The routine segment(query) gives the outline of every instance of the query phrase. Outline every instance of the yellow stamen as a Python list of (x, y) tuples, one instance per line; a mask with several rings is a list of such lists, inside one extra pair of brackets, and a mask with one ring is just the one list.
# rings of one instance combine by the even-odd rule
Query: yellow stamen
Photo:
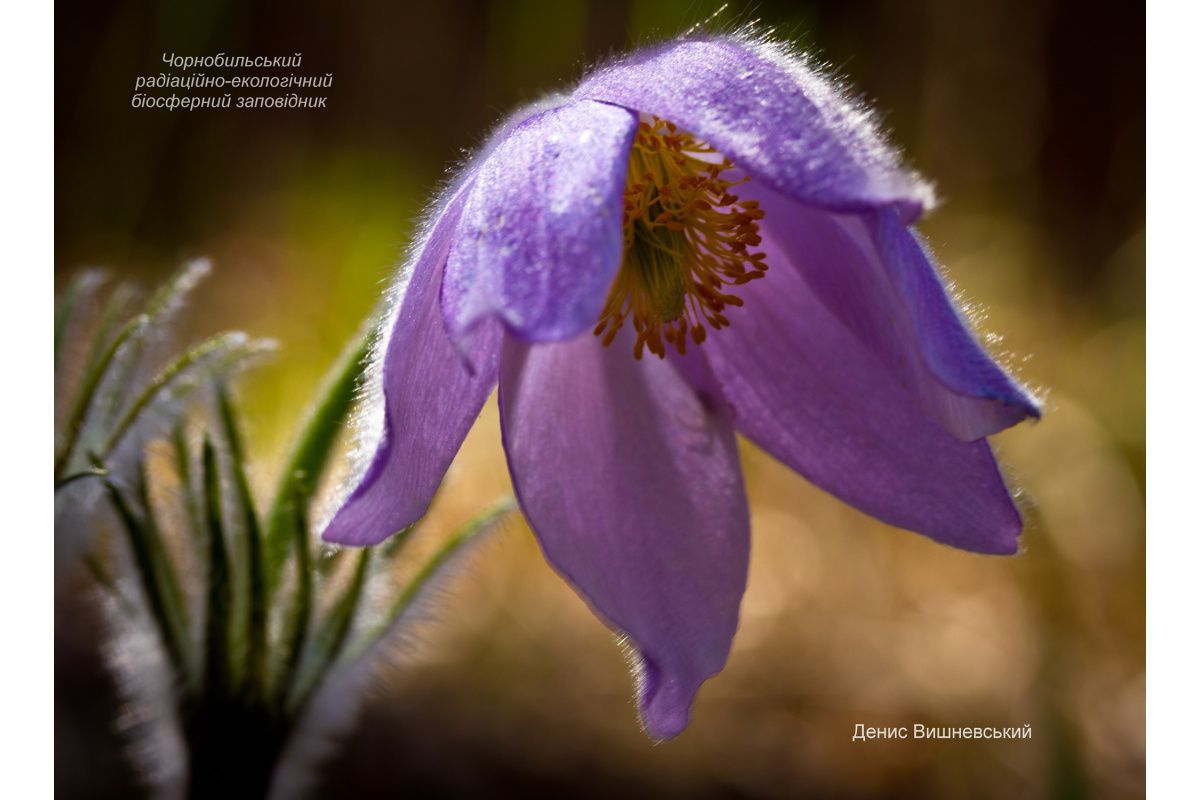
[(684, 355), (689, 335), (697, 346), (707, 339), (706, 325), (716, 330), (731, 324), (723, 312), (728, 306), (741, 307), (744, 301), (727, 290), (762, 277), (767, 269), (764, 254), (748, 251), (761, 243), (757, 221), (764, 217), (756, 201), (742, 201), (729, 191), (748, 179), (730, 180), (719, 177), (733, 166), (709, 146), (680, 131), (671, 123), (655, 118), (652, 123), (640, 122), (630, 157), (624, 201), (624, 258), (595, 330), (605, 346), (610, 345), (628, 316), (637, 335), (633, 356), (640, 359), (645, 350), (665, 358), (666, 342)]

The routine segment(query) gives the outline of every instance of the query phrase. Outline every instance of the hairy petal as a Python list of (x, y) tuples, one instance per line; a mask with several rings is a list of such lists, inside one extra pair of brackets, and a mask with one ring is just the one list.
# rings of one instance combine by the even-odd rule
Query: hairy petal
[(671, 121), (709, 143), (741, 168), (784, 194), (812, 205), (839, 211), (861, 211), (887, 206), (895, 207), (906, 221), (914, 220), (933, 203), (932, 190), (914, 174), (902, 168), (898, 155), (885, 141), (866, 108), (851, 101), (839, 88), (781, 45), (747, 36), (691, 37), (637, 52), (598, 70), (583, 81), (574, 96), (607, 102)]
[(406, 286), (401, 297), (383, 353), (383, 431), (366, 472), (325, 529), (322, 537), (328, 542), (363, 546), (375, 544), (423, 516), (444, 474), (496, 382), (501, 335), (498, 325), (488, 325), (471, 338), (466, 361), (446, 335), (440, 312), (438, 291), (445, 263), (470, 186), (469, 180), (434, 222), (426, 241), (415, 250)]
[(774, 240), (795, 269), (799, 269), (809, 290), (882, 362), (893, 367), (896, 378), (918, 397), (926, 412), (957, 438), (970, 441), (998, 432), (1026, 418), (1040, 416), (1040, 403), (985, 352), (952, 302), (933, 263), (915, 233), (902, 224), (893, 210), (885, 210), (859, 215), (839, 215), (807, 207), (753, 182), (740, 187), (744, 197), (758, 199), (766, 215), (761, 224), (765, 235)]
[(456, 340), (482, 318), (497, 317), (517, 336), (530, 341), (550, 341), (570, 337), (594, 325), (622, 257), (622, 201), (629, 151), (637, 120), (628, 110), (584, 100), (538, 112), (511, 128), (504, 139), (496, 143), (477, 172), (447, 264), (443, 300), (447, 328)]
[[(1015, 552), (1022, 523), (986, 441), (962, 442), (927, 415), (918, 398), (822, 304), (804, 280), (801, 269), (769, 238), (763, 247), (772, 266), (766, 277), (739, 288), (746, 306), (732, 311), (730, 327), (717, 332), (681, 361), (706, 360), (725, 397), (735, 408), (737, 428), (761, 447), (823, 489), (880, 520), (962, 549), (995, 554)], [(703, 369), (696, 365), (683, 371), (711, 392), (711, 380)]]
[(739, 603), (745, 587), (748, 557), (748, 514), (734, 436), (728, 413), (701, 400), (669, 363), (652, 358), (638, 362), (629, 355), (633, 341), (627, 338), (606, 349), (592, 336), (584, 336), (567, 342), (536, 346), (508, 340), (502, 357), (500, 399), (505, 448), (518, 499), (549, 561), (611, 626), (627, 636), (639, 655), (639, 702), (645, 728), (656, 738), (674, 737), (686, 726), (694, 696), (703, 681), (723, 668), (737, 623)]

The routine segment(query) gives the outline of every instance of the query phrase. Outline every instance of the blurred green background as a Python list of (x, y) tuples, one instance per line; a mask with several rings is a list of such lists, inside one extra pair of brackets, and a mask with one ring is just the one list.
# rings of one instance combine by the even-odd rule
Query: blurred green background
[[(325, 796), (500, 796), (548, 790), (565, 796), (797, 797), (1140, 797), (1144, 779), (1144, 11), (1131, 3), (920, 0), (900, 2), (735, 3), (718, 19), (734, 23), (756, 18), (817, 53), (876, 104), (912, 164), (937, 183), (944, 204), (922, 225), (958, 291), (979, 312), (993, 349), (1047, 396), (1047, 418), (997, 436), (995, 445), (1028, 515), (1023, 554), (1010, 560), (967, 555), (885, 527), (829, 498), (748, 445), (744, 452), (754, 532), (750, 586), (730, 666), (702, 689), (691, 728), (676, 741), (653, 747), (638, 731), (626, 666), (611, 636), (542, 560), (528, 529), (516, 525), (485, 545), (374, 691), (363, 719), (328, 769)], [(217, 268), (188, 317), (194, 333), (234, 327), (281, 340), (281, 356), (245, 381), (253, 448), (266, 481), (315, 382), (379, 296), (427, 198), (446, 172), (508, 110), (572, 81), (599, 58), (702, 22), (721, 4), (699, 0), (573, 0), (350, 4), (213, 2), (97, 2), (56, 7), (56, 256), (58, 283), (83, 266), (101, 265), (152, 286), (191, 255), (211, 255)], [(56, 660), (57, 777), (61, 797), (129, 796), (131, 776), (111, 729), (120, 709), (96, 660), (88, 596), (59, 596), (58, 620), (75, 635)], [(325, 110), (132, 110), (134, 77), (163, 72), (162, 54), (303, 56), (302, 74), (334, 74)], [(491, 403), (459, 456), (431, 525), (451, 525), (508, 488)], [(850, 741), (855, 725), (1033, 725), (1032, 741)]]

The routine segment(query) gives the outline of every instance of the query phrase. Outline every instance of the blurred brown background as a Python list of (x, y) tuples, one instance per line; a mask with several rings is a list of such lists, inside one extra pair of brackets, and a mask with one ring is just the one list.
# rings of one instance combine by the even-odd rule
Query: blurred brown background
[[(1047, 418), (998, 436), (996, 448), (1021, 492), (1028, 519), (1023, 555), (1007, 560), (964, 554), (887, 528), (825, 496), (758, 451), (744, 449), (755, 535), (750, 587), (730, 665), (701, 691), (691, 728), (676, 741), (653, 747), (638, 731), (625, 664), (609, 633), (543, 562), (527, 529), (516, 525), (484, 545), (374, 692), (361, 723), (327, 773), (326, 797), (530, 795), (539, 790), (570, 797), (1129, 797), (1142, 795), (1144, 775), (1144, 11), (1130, 2), (882, 1), (734, 3), (722, 20), (758, 19), (817, 52), (877, 105), (914, 166), (937, 182), (944, 205), (922, 225), (963, 297), (986, 310), (983, 326), (1025, 379), (1047, 392)], [(219, 2), (98, 2), (56, 6), (56, 258), (59, 282), (81, 266), (102, 265), (151, 285), (192, 255), (213, 256), (217, 269), (189, 316), (196, 332), (235, 327), (280, 339), (283, 354), (245, 383), (254, 447), (265, 480), (317, 378), (377, 299), (420, 208), (449, 166), (507, 110), (572, 81), (595, 59), (705, 20), (720, 4), (698, 0), (573, 0), (349, 4)], [(303, 56), (302, 74), (334, 74), (326, 110), (160, 111), (129, 108), (135, 76), (165, 72), (161, 54)], [(76, 644), (56, 665), (57, 789), (63, 797), (130, 797), (130, 772), (110, 731), (119, 707), (87, 647)], [(490, 405), (461, 453), (433, 525), (459, 520), (507, 489), (494, 406)], [(1033, 725), (1031, 741), (850, 741), (855, 725)], [(59, 602), (59, 619), (86, 618), (86, 597)]]

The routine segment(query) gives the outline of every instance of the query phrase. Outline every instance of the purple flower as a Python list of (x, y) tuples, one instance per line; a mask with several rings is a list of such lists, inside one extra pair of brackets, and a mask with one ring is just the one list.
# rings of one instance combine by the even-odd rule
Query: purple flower
[(739, 35), (705, 35), (634, 53), (587, 76), (574, 92), (524, 110), (502, 127), (439, 202), (400, 280), (388, 337), (380, 349), (383, 412), (370, 465), (323, 535), (330, 542), (370, 546), (420, 517), (489, 393), (498, 382), (504, 447), (518, 500), (549, 561), (636, 651), (642, 721), (652, 737), (673, 737), (686, 726), (695, 693), (726, 662), (747, 577), (749, 524), (735, 429), (817, 485), (876, 518), (958, 548), (987, 553), (1014, 553), (1022, 523), (984, 437), (1040, 413), (1037, 401), (982, 350), (952, 302), (922, 241), (909, 227), (932, 202), (929, 188), (901, 166), (863, 109), (780, 45)]

